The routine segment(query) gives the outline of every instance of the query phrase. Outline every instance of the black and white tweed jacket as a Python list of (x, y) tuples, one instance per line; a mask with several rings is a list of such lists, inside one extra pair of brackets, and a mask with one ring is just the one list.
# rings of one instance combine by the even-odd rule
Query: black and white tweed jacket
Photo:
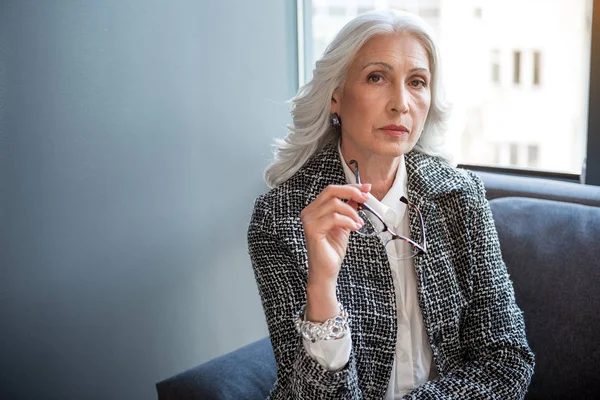
[[(406, 395), (406, 399), (520, 399), (524, 397), (533, 372), (534, 357), (527, 343), (522, 313), (515, 302), (513, 287), (501, 255), (498, 238), (482, 182), (471, 172), (454, 168), (436, 158), (412, 150), (405, 157), (408, 180), (408, 197), (422, 212), (427, 230), (428, 253), (415, 259), (419, 302), (439, 376)], [(249, 250), (277, 364), (277, 378), (269, 399), (383, 399), (391, 374), (396, 341), (397, 326), (395, 296), (391, 272), (385, 250), (379, 239), (351, 233), (348, 248), (338, 279), (338, 299), (348, 311), (351, 321), (352, 352), (348, 364), (338, 372), (330, 373), (307, 354), (293, 323), (306, 299), (307, 255), (300, 213), (328, 184), (346, 184), (336, 144), (332, 143), (315, 155), (290, 179), (257, 199), (248, 232)], [(421, 232), (417, 215), (410, 209), (410, 231), (413, 238), (420, 240)]]

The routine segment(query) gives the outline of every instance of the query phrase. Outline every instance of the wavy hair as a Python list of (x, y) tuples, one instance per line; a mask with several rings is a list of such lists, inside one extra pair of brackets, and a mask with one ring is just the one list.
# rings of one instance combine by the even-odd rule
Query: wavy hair
[(431, 71), (431, 106), (425, 123), (423, 132), (415, 146), (418, 151), (450, 161), (450, 157), (443, 148), (446, 125), (450, 112), (450, 106), (445, 102), (441, 78), (439, 49), (431, 29), (422, 18), (410, 13), (390, 10), (378, 10), (361, 14), (346, 24), (326, 49), (321, 59), (317, 61), (313, 74), (313, 78), (299, 89), (295, 97), (291, 99), (291, 112), (293, 125), (288, 125), (289, 132), (285, 138), (275, 140), (273, 162), (266, 168), (264, 176), (266, 183), (271, 187), (277, 186), (289, 179), (307, 162), (309, 158), (329, 143), (339, 139), (339, 135), (330, 124), (330, 115), (331, 99), (336, 88), (343, 84), (346, 72), (356, 54), (365, 43), (375, 35), (405, 33), (411, 34), (421, 42), (428, 53)]

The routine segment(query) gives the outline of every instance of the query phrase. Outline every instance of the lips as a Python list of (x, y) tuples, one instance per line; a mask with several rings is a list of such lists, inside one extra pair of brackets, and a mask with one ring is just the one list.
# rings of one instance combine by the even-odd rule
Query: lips
[(408, 128), (402, 125), (388, 125), (381, 128), (379, 129), (381, 130), (387, 135), (391, 137), (396, 138), (406, 137), (409, 133), (409, 132)]
[(401, 125), (388, 125), (381, 128), (380, 129), (387, 131), (395, 131), (399, 133), (402, 132), (407, 133), (410, 131), (405, 126)]

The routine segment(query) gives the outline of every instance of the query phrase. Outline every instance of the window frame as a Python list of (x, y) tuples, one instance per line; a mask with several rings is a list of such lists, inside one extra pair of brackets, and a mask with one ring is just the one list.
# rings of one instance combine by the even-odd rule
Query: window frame
[[(509, 173), (522, 176), (534, 176), (552, 179), (575, 181), (590, 185), (600, 186), (600, 0), (592, 0), (592, 16), (591, 39), (590, 66), (588, 106), (588, 119), (586, 140), (585, 175), (561, 173), (528, 169), (497, 167), (467, 164), (459, 164), (460, 167), (483, 171), (502, 173)], [(312, 66), (311, 57), (306, 56), (312, 53), (312, 0), (297, 0), (298, 64), (298, 88), (308, 81)]]
[(591, 39), (590, 70), (588, 106), (588, 115), (586, 157), (586, 170), (584, 179), (584, 183), (594, 185), (600, 186), (600, 0), (593, 0)]

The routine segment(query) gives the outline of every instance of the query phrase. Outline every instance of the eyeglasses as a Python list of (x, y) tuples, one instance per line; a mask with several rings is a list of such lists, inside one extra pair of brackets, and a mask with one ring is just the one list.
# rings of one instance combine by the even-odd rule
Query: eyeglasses
[[(392, 258), (398, 260), (405, 260), (427, 253), (426, 236), (426, 231), (421, 212), (415, 205), (408, 201), (407, 197), (401, 196), (400, 201), (415, 210), (419, 218), (422, 236), (422, 245), (405, 236), (397, 234), (390, 229), (381, 216), (365, 203), (358, 203), (358, 213), (365, 223), (356, 233), (365, 236), (378, 236), (382, 241), (388, 255)], [(357, 184), (361, 184), (357, 160), (352, 160), (348, 163), (354, 166), (354, 172)]]

